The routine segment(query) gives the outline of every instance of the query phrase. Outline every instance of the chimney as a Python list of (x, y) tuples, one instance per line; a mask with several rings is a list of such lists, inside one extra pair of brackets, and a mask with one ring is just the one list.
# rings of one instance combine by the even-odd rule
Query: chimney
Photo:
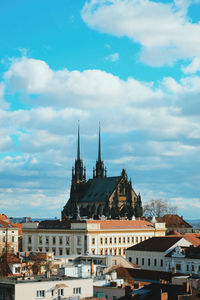
[(162, 292), (162, 289), (161, 292), (161, 298), (159, 299), (164, 300), (168, 300), (168, 293), (166, 292)]

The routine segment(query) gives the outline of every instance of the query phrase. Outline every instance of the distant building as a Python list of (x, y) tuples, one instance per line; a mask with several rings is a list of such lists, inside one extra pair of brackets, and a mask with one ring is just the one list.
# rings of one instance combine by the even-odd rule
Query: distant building
[(158, 222), (164, 222), (166, 223), (167, 233), (171, 233), (169, 232), (174, 231), (181, 233), (182, 234), (188, 233), (192, 233), (193, 232), (193, 228), (189, 223), (184, 220), (182, 216), (181, 217), (177, 215), (169, 214), (167, 214), (162, 217), (158, 218), (157, 219)]
[(178, 237), (172, 236), (174, 237), (165, 236), (167, 237), (154, 237), (150, 239), (144, 241), (127, 249), (126, 252), (126, 259), (130, 262), (132, 262), (140, 265), (142, 269), (149, 270), (165, 271), (166, 269), (166, 262), (165, 258), (168, 253), (173, 249), (178, 246), (190, 247), (193, 244), (191, 243), (182, 237), (176, 236)]
[(5, 219), (4, 221), (0, 219), (0, 255), (3, 251), (4, 252), (9, 250), (18, 251), (18, 228), (17, 228), (9, 222), (8, 223)]
[(93, 296), (93, 279), (69, 279), (57, 276), (55, 277), (46, 278), (42, 277), (34, 277), (22, 279), (7, 278), (0, 278), (0, 299), (5, 300), (5, 299), (20, 300), (24, 300), (43, 299), (47, 300), (58, 299), (80, 299)]
[(127, 248), (140, 242), (155, 236), (165, 236), (166, 227), (164, 223), (158, 223), (152, 224), (151, 222), (143, 220), (76, 220), (65, 220), (61, 221), (57, 220), (50, 220), (48, 221), (44, 221), (40, 223), (28, 223), (23, 225), (23, 251), (31, 251), (52, 252), (57, 256), (62, 256), (76, 254), (83, 255), (83, 254), (118, 255), (125, 256), (125, 251)]
[(103, 215), (107, 217), (111, 217), (113, 219), (118, 219), (122, 217), (132, 218), (132, 216), (138, 217), (142, 216), (143, 211), (142, 208), (142, 203), (140, 194), (137, 194), (132, 187), (132, 182), (128, 178), (125, 170), (123, 169), (120, 176), (107, 177), (107, 171), (102, 160), (101, 153), (101, 142), (100, 127), (99, 130), (99, 136), (98, 159), (96, 162), (96, 167), (93, 171), (93, 179), (86, 180), (86, 169), (83, 165), (80, 153), (80, 132), (78, 126), (78, 141), (77, 158), (75, 161), (75, 167), (72, 168), (72, 176), (70, 198), (64, 207), (62, 214), (62, 219), (71, 218), (77, 219), (80, 216), (88, 218), (92, 217), (96, 219)]

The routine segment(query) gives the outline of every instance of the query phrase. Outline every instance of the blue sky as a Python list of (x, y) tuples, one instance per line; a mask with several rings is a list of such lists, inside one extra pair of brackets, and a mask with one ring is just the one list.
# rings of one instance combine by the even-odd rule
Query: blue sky
[(119, 175), (123, 167), (132, 179), (134, 190), (141, 193), (143, 204), (152, 199), (161, 198), (178, 207), (178, 213), (186, 218), (199, 218), (200, 204), (200, 117), (200, 1), (196, 0), (153, 1), (145, 0), (78, 0), (74, 1), (68, 0), (28, 0), (9, 0), (0, 2), (0, 131), (1, 135), (0, 152), (0, 200), (1, 212), (10, 216), (59, 217), (62, 209), (68, 198), (71, 178), (71, 169), (76, 155), (77, 131), (77, 119), (81, 121), (81, 154), (87, 170), (87, 178), (92, 177), (92, 169), (97, 158), (98, 122), (102, 123), (102, 154), (109, 176)]

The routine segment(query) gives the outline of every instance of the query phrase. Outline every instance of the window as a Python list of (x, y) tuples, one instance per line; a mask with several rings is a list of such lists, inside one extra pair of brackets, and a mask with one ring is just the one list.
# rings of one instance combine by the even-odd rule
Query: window
[(19, 267), (15, 267), (15, 273), (20, 273), (21, 272), (21, 268)]
[(105, 238), (105, 244), (107, 244), (107, 238)]
[(176, 270), (179, 271), (181, 270), (181, 264), (176, 264)]
[(56, 237), (52, 237), (52, 244), (55, 245), (56, 243)]
[(46, 244), (49, 244), (49, 237), (46, 237)]
[(28, 236), (28, 243), (31, 243), (32, 241), (31, 236)]
[(117, 240), (116, 236), (114, 239), (114, 243), (116, 244)]
[(68, 237), (66, 237), (66, 245), (69, 245), (70, 243), (70, 238)]
[[(81, 246), (81, 236), (78, 236), (77, 239), (77, 245), (80, 246)], [(92, 239), (92, 244), (95, 244), (95, 239)], [(94, 241), (93, 242), (93, 240), (94, 240)]]
[(37, 298), (44, 298), (45, 296), (45, 290), (38, 290), (36, 294), (37, 296)]
[[(95, 252), (95, 249), (92, 249), (92, 253), (94, 256)], [(81, 253), (80, 252), (80, 254), (81, 254)]]
[(129, 262), (132, 262), (132, 257), (129, 257)]
[(192, 272), (194, 272), (194, 265), (192, 265), (192, 269), (191, 267)]
[(126, 251), (125, 253), (126, 249), (123, 249), (123, 255), (125, 255)]
[(158, 265), (157, 264), (157, 259), (154, 259), (154, 266)]
[(150, 266), (150, 258), (148, 258), (148, 266)]
[(142, 237), (140, 237), (140, 242), (142, 242)]
[(42, 244), (42, 236), (39, 236), (39, 244)]
[(42, 252), (42, 248), (39, 248), (39, 251)]
[(28, 251), (32, 251), (32, 247), (28, 247)]
[(49, 248), (45, 248), (45, 251), (48, 252), (49, 252)]
[(14, 242), (15, 242), (15, 238), (16, 237), (12, 236), (11, 241)]
[(138, 264), (139, 259), (137, 257), (136, 260), (136, 264)]
[(92, 238), (92, 245), (95, 245), (95, 238)]
[(142, 265), (144, 265), (144, 258), (142, 258)]
[[(81, 249), (79, 248), (77, 248), (77, 254), (80, 255), (81, 253)], [(93, 254), (94, 254), (94, 253), (93, 252)]]
[(160, 266), (163, 267), (163, 259), (161, 259), (160, 262)]
[(59, 244), (62, 245), (63, 241), (62, 237), (60, 237), (59, 240)]
[(109, 254), (108, 253), (108, 250), (106, 248), (105, 250), (105, 255)]
[(112, 248), (110, 248), (110, 255), (112, 255)]
[(58, 289), (58, 296), (64, 296), (64, 289)]
[(2, 237), (2, 242), (5, 242), (5, 236)]
[(127, 243), (130, 243), (130, 238), (128, 237), (127, 239)]
[(119, 237), (119, 243), (121, 243), (121, 237)]
[(55, 256), (56, 254), (56, 249), (54, 248), (52, 248), (52, 251)]
[(136, 243), (138, 243), (138, 237), (136, 237)]
[(103, 244), (103, 238), (101, 238), (100, 241), (101, 244)]
[(100, 254), (103, 255), (103, 249), (100, 249)]
[(110, 238), (110, 244), (112, 244), (112, 238)]
[(81, 294), (81, 287), (77, 287), (79, 288), (73, 288), (73, 294)]
[(60, 247), (59, 251), (59, 255), (62, 255), (63, 253), (63, 251)]
[(189, 273), (189, 265), (187, 263), (187, 270)]
[(70, 249), (68, 248), (66, 248), (66, 255), (69, 255), (70, 253)]
[(134, 237), (132, 237), (132, 243), (134, 243)]
[(117, 255), (117, 251), (118, 250), (114, 249), (114, 255)]
[(121, 255), (121, 248), (119, 248), (119, 255)]
[(123, 243), (125, 243), (125, 237), (123, 237)]

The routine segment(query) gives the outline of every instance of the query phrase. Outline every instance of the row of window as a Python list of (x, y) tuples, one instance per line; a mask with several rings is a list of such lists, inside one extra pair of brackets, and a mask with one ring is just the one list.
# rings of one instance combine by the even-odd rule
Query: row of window
[[(8, 241), (15, 242), (15, 236), (10, 236), (12, 237), (8, 237)], [(2, 242), (6, 242), (6, 236), (2, 236)]]
[[(65, 243), (66, 245), (70, 245), (70, 238), (69, 236), (65, 237), (60, 237), (52, 236), (54, 237), (45, 236), (47, 237), (39, 236), (39, 240), (38, 238), (39, 244), (43, 244), (44, 243), (48, 245), (50, 242), (51, 239), (52, 245), (56, 245), (56, 238), (58, 243), (58, 244), (63, 245)], [(76, 237), (77, 241), (77, 245), (81, 246), (82, 238), (81, 236), (78, 236)], [(31, 244), (32, 242), (32, 236), (28, 236), (28, 244)]]
[[(153, 265), (151, 266), (158, 266), (163, 267), (163, 259), (160, 259), (160, 262), (157, 258), (153, 259), (147, 258), (147, 265), (149, 266)], [(145, 258), (142, 258), (140, 263), (139, 261), (139, 258), (137, 257), (136, 256), (135, 262), (137, 265), (142, 264), (140, 265), (145, 265)], [(129, 262), (132, 262), (132, 257), (129, 257)]]
[[(193, 264), (187, 264), (186, 267), (186, 271), (189, 272), (195, 272), (195, 265)], [(175, 266), (176, 270), (177, 271), (182, 271), (182, 265), (180, 263), (176, 263), (176, 268)], [(175, 268), (172, 268), (170, 264), (169, 263), (169, 268), (170, 270), (173, 269)], [(200, 271), (200, 264), (197, 269), (198, 271), (199, 273)]]
[[(37, 290), (36, 293), (36, 297), (39, 298), (45, 298), (45, 290)], [(81, 287), (76, 287), (78, 288), (73, 288), (73, 294), (75, 294), (76, 295), (81, 294)], [(64, 289), (58, 289), (58, 296), (64, 296)], [(55, 291), (53, 289), (51, 292), (51, 296), (54, 296)]]
[[(125, 255), (126, 248), (103, 248), (105, 249), (100, 249), (100, 254), (103, 255), (109, 255), (107, 254), (114, 255)], [(92, 249), (92, 254), (96, 254), (94, 249)]]
[[(147, 239), (151, 237), (142, 236), (138, 237), (133, 236), (131, 237), (109, 237), (109, 238), (107, 237), (103, 238), (103, 236), (100, 240), (101, 245), (106, 244), (113, 244), (130, 243), (137, 243), (142, 242), (142, 241)], [(96, 239), (94, 238), (92, 238), (92, 244), (94, 245), (96, 243)]]

